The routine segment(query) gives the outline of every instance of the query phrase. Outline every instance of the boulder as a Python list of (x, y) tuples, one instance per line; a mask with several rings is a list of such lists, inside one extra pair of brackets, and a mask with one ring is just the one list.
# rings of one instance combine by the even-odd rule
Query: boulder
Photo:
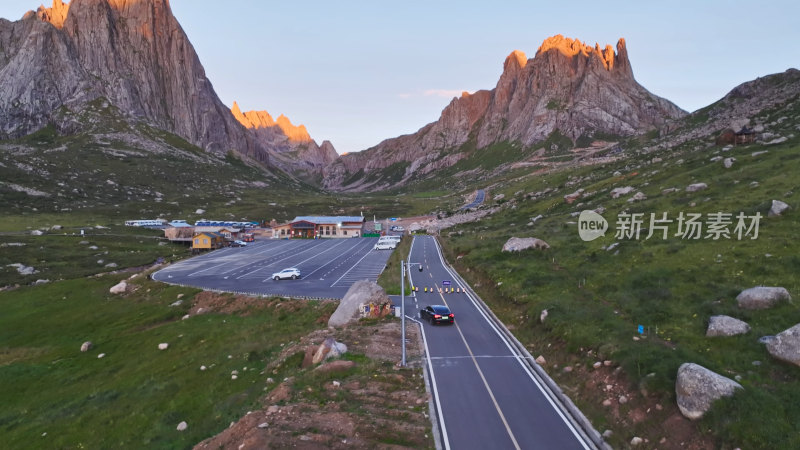
[(196, 214), (200, 215), (205, 213), (206, 211), (203, 209), (198, 208), (197, 210), (196, 208), (195, 214)]
[(503, 252), (521, 251), (526, 249), (533, 248), (541, 250), (549, 249), (551, 247), (544, 241), (537, 238), (521, 238), (511, 237), (504, 245), (502, 249)]
[(327, 373), (331, 373), (344, 372), (356, 366), (355, 362), (347, 360), (336, 360), (321, 365), (315, 369), (316, 372)]
[(328, 327), (341, 327), (352, 321), (357, 319), (359, 311), (360, 304), (370, 304), (383, 305), (391, 302), (384, 289), (374, 282), (362, 280), (353, 284), (342, 299), (336, 310), (331, 316), (328, 322)]
[(109, 292), (112, 294), (120, 294), (125, 293), (125, 292), (127, 288), (127, 284), (124, 280), (110, 288)]
[(790, 207), (787, 203), (777, 200), (772, 200), (772, 205), (769, 211), (768, 216), (779, 216)]
[(727, 169), (731, 168), (736, 160), (735, 158), (730, 157), (724, 159), (723, 162), (724, 167)]
[(184, 421), (183, 421), (179, 423), (176, 429), (179, 431), (183, 431), (187, 429), (188, 427), (187, 423)]
[(627, 195), (628, 194), (634, 190), (634, 188), (630, 186), (625, 186), (627, 187), (622, 187), (614, 188), (611, 192), (612, 199), (613, 198), (617, 198), (623, 195)]
[(768, 287), (758, 286), (742, 291), (736, 298), (739, 307), (745, 309), (766, 309), (774, 306), (783, 300), (792, 300), (789, 293), (784, 287)]
[(693, 420), (701, 418), (710, 408), (714, 401), (725, 396), (731, 396), (737, 388), (742, 389), (741, 385), (733, 380), (720, 375), (706, 368), (694, 363), (683, 363), (678, 370), (676, 385), (677, 404), (682, 414), (686, 417)]
[(679, 190), (676, 188), (667, 188), (662, 190), (662, 195), (667, 195), (674, 192), (676, 192)]
[(32, 230), (31, 233), (31, 235), (36, 236), (42, 236), (44, 233), (40, 230)]
[(708, 187), (706, 183), (695, 183), (686, 187), (686, 192), (695, 192), (703, 190), (708, 188)]
[(504, 194), (496, 194), (498, 195), (494, 196), (493, 200), (497, 202), (498, 201), (502, 200), (506, 197), (505, 196)]
[(93, 345), (94, 344), (90, 341), (85, 341), (81, 346), (80, 351), (83, 352), (87, 352), (92, 349)]
[(169, 345), (168, 343), (159, 343), (158, 345), (158, 349), (160, 350), (164, 350), (168, 349)]
[(338, 357), (347, 352), (347, 346), (344, 344), (336, 341), (332, 338), (329, 337), (324, 340), (317, 350), (313, 357), (312, 362), (313, 364), (317, 364), (325, 360)]
[(766, 347), (771, 356), (775, 358), (795, 365), (800, 367), (800, 324), (798, 324), (778, 334), (772, 339), (768, 341)]
[(571, 204), (577, 199), (579, 198), (584, 191), (584, 189), (578, 189), (578, 190), (570, 194), (564, 196), (564, 199), (566, 203)]
[(637, 192), (636, 194), (627, 200), (628, 202), (641, 201), (647, 199), (646, 195), (641, 192)]
[(710, 317), (706, 335), (707, 337), (728, 336), (732, 336), (746, 333), (750, 331), (750, 326), (745, 322), (729, 316), (720, 315)]

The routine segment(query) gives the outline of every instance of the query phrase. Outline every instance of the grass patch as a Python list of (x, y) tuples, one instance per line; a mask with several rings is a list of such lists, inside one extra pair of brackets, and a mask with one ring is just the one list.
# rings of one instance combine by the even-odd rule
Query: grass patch
[[(123, 297), (108, 295), (108, 288), (121, 279), (119, 275), (67, 281), (0, 294), (0, 343), (0, 397), (4, 398), (0, 418), (0, 433), (9, 448), (39, 447), (60, 448), (158, 447), (186, 448), (220, 431), (257, 404), (257, 399), (263, 394), (264, 378), (260, 373), (283, 344), (321, 326), (316, 319), (331, 313), (333, 305), (310, 303), (284, 316), (272, 308), (253, 309), (242, 315), (205, 314), (181, 320), (195, 291), (140, 279), (137, 292)], [(92, 340), (95, 348), (85, 354), (79, 351), (82, 341)], [(179, 294), (184, 294), (183, 306), (169, 306)], [(174, 429), (183, 420), (190, 426), (181, 434)], [(169, 349), (159, 352), (157, 345), (162, 342), (170, 343)], [(238, 370), (238, 380), (231, 380), (231, 371)]]
[[(401, 261), (407, 260), (413, 238), (412, 236), (405, 235), (395, 249), (387, 262), (386, 267), (378, 279), (378, 284), (383, 287), (387, 294), (392, 295), (401, 295)], [(410, 294), (410, 284), (406, 277), (406, 294)]]

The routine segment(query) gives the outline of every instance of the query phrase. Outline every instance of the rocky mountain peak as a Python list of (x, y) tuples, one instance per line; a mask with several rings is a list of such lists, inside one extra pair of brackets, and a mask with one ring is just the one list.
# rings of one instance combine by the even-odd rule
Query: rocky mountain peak
[(276, 124), (280, 127), (284, 134), (288, 137), (290, 141), (297, 142), (307, 142), (312, 140), (304, 124), (302, 124), (295, 126), (285, 115), (281, 114), (276, 121)]
[(528, 60), (525, 53), (519, 50), (513, 50), (506, 58), (504, 64), (504, 71), (515, 70), (523, 69), (526, 65)]
[(602, 48), (596, 42), (594, 47), (590, 46), (579, 40), (566, 37), (559, 34), (548, 38), (544, 41), (537, 51), (536, 55), (538, 58), (541, 54), (554, 51), (568, 57), (574, 57), (579, 55), (585, 58), (596, 58), (602, 65), (607, 70), (611, 71), (617, 66), (625, 68), (625, 72), (629, 72), (630, 64), (629, 62), (624, 37), (618, 40), (615, 53), (614, 48), (609, 44)]
[(42, 21), (50, 23), (54, 26), (59, 29), (63, 28), (63, 25), (67, 17), (69, 9), (69, 4), (65, 3), (61, 0), (53, 0), (52, 7), (48, 8), (42, 5), (36, 10), (36, 17)]

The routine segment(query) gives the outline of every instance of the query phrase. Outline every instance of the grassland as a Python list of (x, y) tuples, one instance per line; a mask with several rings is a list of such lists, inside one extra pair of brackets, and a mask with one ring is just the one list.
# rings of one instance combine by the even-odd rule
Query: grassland
[[(181, 321), (197, 291), (148, 281), (144, 276), (132, 281), (138, 290), (123, 296), (110, 295), (107, 290), (124, 276), (112, 275), (90, 278), (82, 278), (0, 293), (0, 343), (0, 397), (4, 398), (0, 416), (0, 433), (7, 448), (186, 448), (222, 430), (256, 404), (266, 387), (263, 371), (271, 357), (279, 353), (283, 345), (322, 326), (317, 319), (332, 313), (332, 304), (309, 303), (299, 308), (275, 300), (236, 314), (200, 314)], [(79, 352), (83, 341), (92, 341), (95, 347), (87, 353)], [(185, 432), (175, 431), (181, 420), (190, 424)], [(169, 348), (161, 352), (157, 347), (159, 343), (169, 343)], [(182, 305), (169, 306), (181, 295)], [(233, 370), (238, 371), (238, 380), (230, 379)]]

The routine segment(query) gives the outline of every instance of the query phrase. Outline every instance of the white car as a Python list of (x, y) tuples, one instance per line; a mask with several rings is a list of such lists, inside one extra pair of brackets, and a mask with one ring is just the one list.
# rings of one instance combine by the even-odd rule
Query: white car
[(243, 241), (239, 240), (235, 240), (231, 245), (235, 247), (243, 247), (247, 246), (247, 243)]
[(295, 268), (286, 268), (279, 272), (272, 274), (272, 278), (276, 281), (283, 279), (295, 279), (300, 278), (301, 274), (299, 269)]
[(375, 250), (385, 250), (387, 249), (392, 250), (396, 248), (396, 243), (391, 241), (381, 241), (383, 242), (378, 242), (374, 247)]

